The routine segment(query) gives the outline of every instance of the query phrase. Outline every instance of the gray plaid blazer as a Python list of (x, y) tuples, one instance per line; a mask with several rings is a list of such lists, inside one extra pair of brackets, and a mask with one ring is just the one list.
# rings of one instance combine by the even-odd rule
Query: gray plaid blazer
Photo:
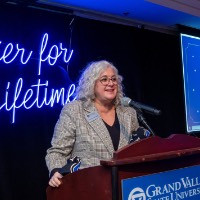
[[(47, 166), (50, 172), (54, 169), (63, 167), (66, 163), (68, 159), (72, 157), (77, 156), (81, 158), (81, 165), (80, 169), (93, 166), (100, 165), (100, 160), (105, 159), (111, 159), (113, 155), (114, 150), (111, 138), (107, 129), (104, 123), (100, 117), (96, 109), (91, 101), (86, 101), (76, 100), (64, 105), (64, 106), (60, 114), (59, 120), (57, 121), (51, 143), (52, 146), (47, 150), (47, 154), (45, 158)], [(126, 107), (119, 105), (116, 110), (120, 125), (120, 134), (119, 149), (123, 147), (129, 143), (130, 135), (131, 132), (136, 130), (139, 126), (135, 110), (130, 107)]]

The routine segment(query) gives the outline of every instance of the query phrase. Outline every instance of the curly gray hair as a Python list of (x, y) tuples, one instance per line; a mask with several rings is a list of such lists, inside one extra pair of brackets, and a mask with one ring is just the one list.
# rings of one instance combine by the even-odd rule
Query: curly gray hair
[(120, 103), (120, 99), (124, 96), (123, 89), (122, 80), (123, 80), (122, 76), (118, 74), (118, 70), (117, 69), (112, 63), (105, 60), (100, 60), (102, 61), (95, 61), (88, 64), (80, 77), (78, 84), (78, 86), (76, 89), (76, 93), (77, 99), (83, 100), (90, 99), (91, 101), (95, 99), (94, 88), (96, 80), (99, 78), (100, 74), (104, 72), (107, 68), (112, 68), (114, 71), (118, 79), (118, 90), (114, 104), (117, 105)]

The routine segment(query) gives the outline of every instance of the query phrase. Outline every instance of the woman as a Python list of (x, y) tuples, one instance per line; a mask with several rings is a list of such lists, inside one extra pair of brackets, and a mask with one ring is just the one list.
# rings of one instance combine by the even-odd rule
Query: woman
[(122, 85), (122, 77), (118, 74), (118, 70), (109, 62), (104, 60), (102, 61), (92, 62), (87, 66), (79, 80), (79, 84), (77, 88), (77, 99), (65, 105), (64, 106), (61, 112), (60, 117), (55, 127), (54, 134), (52, 140), (52, 146), (47, 150), (46, 161), (50, 174), (50, 178), (49, 185), (53, 187), (58, 187), (61, 183), (59, 179), (63, 176), (58, 172), (66, 163), (68, 159), (76, 156), (81, 159), (81, 165), (79, 169), (100, 165), (100, 160), (107, 159), (111, 159), (114, 151), (125, 146), (129, 143), (130, 135), (133, 131), (137, 130), (139, 126), (137, 119), (136, 111), (133, 108), (120, 106), (120, 100), (123, 96)]

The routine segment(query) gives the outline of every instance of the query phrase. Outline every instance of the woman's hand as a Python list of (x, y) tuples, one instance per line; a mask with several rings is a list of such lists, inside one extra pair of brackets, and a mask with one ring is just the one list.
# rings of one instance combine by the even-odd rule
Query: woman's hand
[(49, 181), (49, 185), (53, 187), (59, 187), (61, 184), (61, 180), (59, 180), (63, 177), (59, 172), (55, 172), (54, 174)]

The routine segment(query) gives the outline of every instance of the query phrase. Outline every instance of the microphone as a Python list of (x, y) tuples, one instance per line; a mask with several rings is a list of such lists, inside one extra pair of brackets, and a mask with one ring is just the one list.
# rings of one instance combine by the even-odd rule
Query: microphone
[(136, 102), (127, 97), (123, 97), (121, 100), (121, 104), (125, 106), (129, 106), (133, 107), (137, 109), (143, 110), (151, 114), (155, 115), (159, 115), (161, 114), (161, 110), (156, 109), (152, 107), (148, 106), (138, 102)]
[(139, 127), (137, 130), (132, 132), (131, 135), (129, 142), (130, 143), (132, 143), (140, 140), (151, 136), (150, 130), (149, 132), (147, 129), (146, 129), (142, 127)]

